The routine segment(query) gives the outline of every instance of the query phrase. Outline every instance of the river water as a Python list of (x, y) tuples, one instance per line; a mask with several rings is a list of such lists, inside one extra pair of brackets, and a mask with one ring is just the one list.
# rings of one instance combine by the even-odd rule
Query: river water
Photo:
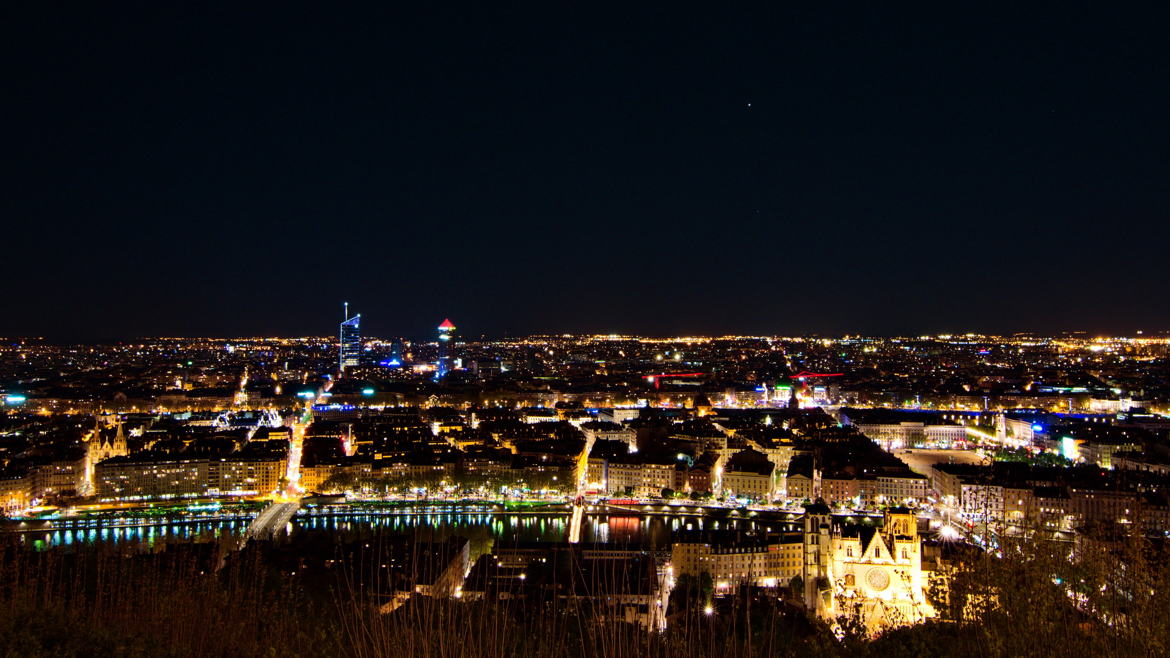
[[(352, 532), (367, 529), (410, 535), (426, 535), (437, 538), (453, 535), (463, 535), (479, 542), (503, 545), (537, 542), (565, 542), (570, 515), (556, 512), (506, 512), (481, 508), (465, 509), (450, 506), (438, 509), (424, 507), (386, 510), (330, 509), (302, 510), (289, 525), (292, 535), (308, 531)], [(21, 542), (36, 550), (92, 544), (134, 542), (150, 547), (160, 543), (218, 541), (241, 536), (251, 520), (244, 514), (206, 514), (199, 518), (151, 519), (127, 517), (30, 523), (16, 528)], [(666, 547), (677, 533), (694, 530), (793, 531), (798, 529), (791, 516), (779, 514), (748, 518), (721, 511), (698, 514), (651, 514), (632, 511), (617, 513), (599, 513), (586, 515), (580, 540), (585, 543)]]

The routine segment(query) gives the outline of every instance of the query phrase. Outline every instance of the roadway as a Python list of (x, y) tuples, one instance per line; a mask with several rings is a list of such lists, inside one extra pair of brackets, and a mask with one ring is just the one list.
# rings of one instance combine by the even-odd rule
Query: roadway
[(311, 420), (310, 412), (306, 412), (299, 420), (292, 425), (292, 435), (290, 439), (286, 470), (286, 477), (287, 485), (284, 494), (290, 496), (297, 496), (300, 492), (300, 467), (305, 433)]

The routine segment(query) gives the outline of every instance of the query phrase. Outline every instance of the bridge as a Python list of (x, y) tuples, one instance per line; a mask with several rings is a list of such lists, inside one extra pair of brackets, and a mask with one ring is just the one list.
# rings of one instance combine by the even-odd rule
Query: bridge
[(568, 537), (568, 542), (574, 544), (580, 542), (582, 528), (584, 517), (585, 506), (584, 501), (579, 498), (572, 503), (572, 513), (569, 526)]
[(272, 539), (285, 529), (300, 507), (300, 500), (291, 501), (274, 501), (257, 515), (249, 525), (241, 541), (241, 546), (253, 539)]

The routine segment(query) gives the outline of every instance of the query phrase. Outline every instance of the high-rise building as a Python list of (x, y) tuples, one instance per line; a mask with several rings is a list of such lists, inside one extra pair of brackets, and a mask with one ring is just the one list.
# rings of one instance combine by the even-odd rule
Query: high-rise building
[(380, 366), (391, 368), (397, 368), (402, 367), (406, 359), (405, 344), (403, 338), (394, 338), (390, 343), (389, 357), (378, 362)]
[(449, 319), (445, 319), (438, 327), (438, 358), (436, 372), (436, 379), (442, 379), (451, 370), (451, 357), (449, 351), (449, 344), (453, 337), (456, 327)]
[(345, 304), (345, 320), (340, 324), (339, 335), (339, 369), (343, 374), (346, 368), (359, 366), (362, 348), (360, 325), (361, 315), (357, 314), (350, 318), (348, 313), (348, 304)]

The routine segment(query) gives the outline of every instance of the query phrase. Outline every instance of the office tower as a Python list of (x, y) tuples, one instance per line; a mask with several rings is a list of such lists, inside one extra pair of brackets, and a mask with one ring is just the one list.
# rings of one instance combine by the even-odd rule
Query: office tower
[(362, 348), (360, 326), (361, 315), (359, 314), (349, 317), (348, 310), (348, 303), (345, 303), (345, 320), (340, 324), (339, 337), (339, 365), (340, 371), (343, 375), (347, 367), (354, 367), (360, 365), (360, 360)]
[(449, 344), (453, 337), (456, 327), (449, 319), (445, 319), (438, 327), (438, 358), (436, 374), (436, 379), (442, 379), (451, 370), (451, 357), (449, 351)]

